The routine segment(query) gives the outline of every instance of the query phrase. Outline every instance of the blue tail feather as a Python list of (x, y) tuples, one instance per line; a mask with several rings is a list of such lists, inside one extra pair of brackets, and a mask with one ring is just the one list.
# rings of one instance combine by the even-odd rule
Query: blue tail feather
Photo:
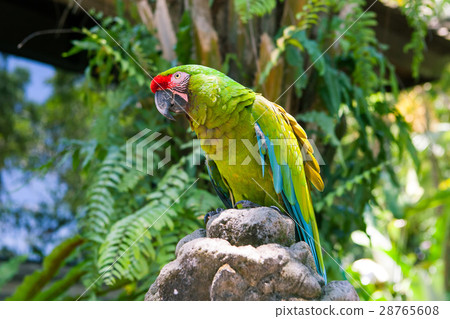
[[(276, 158), (273, 144), (267, 136), (263, 132), (263, 137), (261, 137), (257, 134), (260, 155), (263, 160), (265, 151), (263, 154), (262, 146), (264, 143), (260, 140), (263, 139), (267, 148), (267, 153), (270, 165), (272, 171), (274, 188), (277, 194), (281, 193), (283, 201), (288, 213), (295, 222), (296, 232), (298, 239), (306, 242), (310, 248), (314, 259), (317, 270), (322, 277), (327, 281), (325, 269), (321, 267), (316, 248), (311, 224), (306, 222), (302, 214), (298, 200), (295, 195), (291, 172), (288, 170), (284, 169), (284, 176), (282, 170)], [(283, 184), (283, 178), (287, 178), (290, 183), (290, 187), (289, 190), (284, 189)], [(264, 166), (263, 168), (263, 175), (264, 173)]]

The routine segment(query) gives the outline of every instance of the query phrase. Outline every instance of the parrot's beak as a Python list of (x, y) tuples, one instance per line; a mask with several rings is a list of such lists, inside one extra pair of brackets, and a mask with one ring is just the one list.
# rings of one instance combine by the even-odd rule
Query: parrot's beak
[(156, 106), (159, 112), (165, 117), (170, 120), (175, 120), (175, 119), (170, 112), (180, 113), (185, 112), (185, 108), (187, 104), (187, 102), (183, 97), (169, 89), (164, 90), (160, 90), (155, 93), (155, 100)]

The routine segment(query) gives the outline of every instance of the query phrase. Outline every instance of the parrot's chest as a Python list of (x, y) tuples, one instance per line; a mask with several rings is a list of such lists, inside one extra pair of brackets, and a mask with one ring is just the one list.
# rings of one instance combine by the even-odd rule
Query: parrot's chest
[[(252, 136), (248, 138), (234, 139), (223, 141), (221, 145), (216, 148), (216, 154), (209, 154), (210, 159), (214, 160), (222, 177), (229, 187), (234, 198), (234, 203), (243, 200), (249, 200), (257, 204), (265, 206), (278, 205), (278, 196), (275, 192), (269, 166), (268, 163), (262, 163), (257, 142), (256, 136)], [(263, 164), (264, 166), (264, 176), (263, 173)]]

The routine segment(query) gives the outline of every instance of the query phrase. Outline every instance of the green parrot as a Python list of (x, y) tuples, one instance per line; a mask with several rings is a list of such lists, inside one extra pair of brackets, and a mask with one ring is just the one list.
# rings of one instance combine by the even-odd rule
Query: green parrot
[(207, 157), (206, 163), (213, 187), (227, 208), (236, 207), (237, 204), (269, 206), (273, 206), (287, 213), (295, 221), (297, 238), (306, 242), (312, 251), (319, 274), (326, 280), (326, 276), (317, 227), (310, 192), (311, 184), (321, 191), (324, 187), (319, 166), (313, 155), (313, 150), (305, 132), (295, 119), (280, 106), (268, 100), (261, 95), (238, 83), (219, 71), (199, 65), (185, 65), (172, 68), (156, 76), (152, 81), (150, 87), (155, 96), (156, 107), (161, 114), (170, 120), (174, 120), (171, 112), (184, 114), (195, 132)]

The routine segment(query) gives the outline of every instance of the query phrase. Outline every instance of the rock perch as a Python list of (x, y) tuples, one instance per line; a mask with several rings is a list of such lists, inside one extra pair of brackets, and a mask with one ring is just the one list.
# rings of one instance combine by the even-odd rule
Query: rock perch
[(145, 300), (317, 300), (344, 300), (348, 301), (359, 300), (356, 290), (346, 281), (334, 281), (325, 285), (323, 278), (317, 273), (313, 257), (307, 244), (303, 242), (295, 242), (294, 222), (271, 208), (261, 207), (259, 208), (238, 210), (234, 209), (226, 210), (210, 219), (205, 229), (199, 229), (180, 240), (176, 248), (176, 259), (163, 267), (160, 274), (146, 295)]

